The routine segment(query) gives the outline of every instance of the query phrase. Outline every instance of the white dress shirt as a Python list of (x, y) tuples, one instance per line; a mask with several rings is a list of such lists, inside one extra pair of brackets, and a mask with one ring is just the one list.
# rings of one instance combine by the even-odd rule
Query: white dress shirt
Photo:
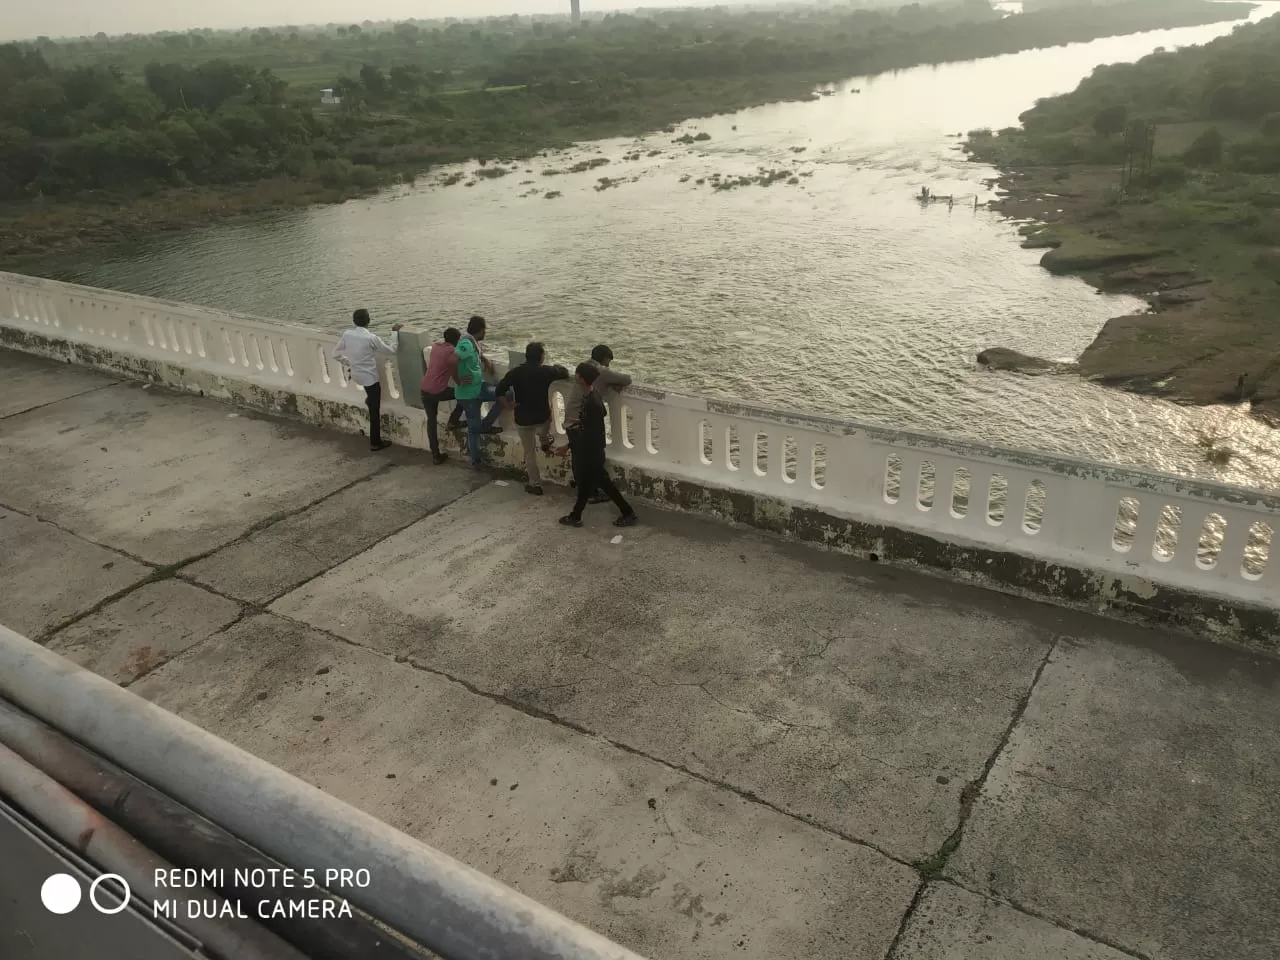
[(332, 352), (332, 356), (348, 368), (351, 379), (365, 388), (380, 382), (378, 360), (383, 357), (394, 356), (398, 348), (398, 332), (392, 331), (389, 344), (364, 327), (353, 327), (342, 334)]

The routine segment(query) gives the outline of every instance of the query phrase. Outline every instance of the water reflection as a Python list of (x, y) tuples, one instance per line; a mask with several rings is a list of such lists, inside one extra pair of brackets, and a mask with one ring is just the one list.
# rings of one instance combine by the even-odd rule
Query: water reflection
[[(689, 390), (1262, 486), (1280, 480), (1277, 440), (1238, 407), (1184, 408), (1058, 376), (1030, 378), (981, 370), (973, 363), (977, 351), (996, 344), (1051, 358), (1075, 357), (1109, 317), (1143, 308), (1132, 298), (1099, 295), (1079, 280), (1053, 277), (1038, 267), (1038, 252), (1020, 250), (1015, 227), (982, 209), (915, 202), (919, 188), (988, 199), (994, 170), (966, 162), (955, 135), (973, 128), (1009, 126), (1037, 98), (1070, 89), (1098, 63), (1134, 59), (1154, 49), (1204, 41), (1231, 29), (1225, 24), (1145, 34), (846, 81), (815, 102), (770, 105), (686, 125), (711, 134), (711, 141), (677, 146), (670, 134), (606, 142), (520, 164), (506, 177), (444, 188), (436, 175), (368, 200), (162, 238), (91, 262), (60, 265), (57, 274), (88, 283), (204, 303), (338, 329), (355, 305), (368, 305), (384, 323), (396, 319), (436, 326), (479, 312), (489, 317), (493, 341), (518, 345), (538, 337), (560, 358), (582, 357), (594, 342), (610, 342), (622, 367), (641, 379)], [(753, 174), (786, 168), (797, 180), (714, 192), (708, 178)], [(586, 155), (610, 159), (602, 169), (545, 178)], [(1233, 451), (1223, 466), (1205, 462), (1203, 438), (1218, 439)], [(623, 181), (617, 189), (595, 190), (601, 174)], [(1268, 2), (1253, 17), (1280, 9)]]

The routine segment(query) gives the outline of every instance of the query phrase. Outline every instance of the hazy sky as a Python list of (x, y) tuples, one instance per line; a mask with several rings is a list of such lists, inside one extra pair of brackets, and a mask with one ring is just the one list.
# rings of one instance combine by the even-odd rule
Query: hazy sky
[[(516, 13), (524, 14), (568, 11), (570, 0), (205, 0), (42, 0), (0, 0), (0, 37), (6, 39), (91, 35), (100, 31), (108, 33), (147, 32), (204, 27), (223, 28), (245, 26), (355, 22), (389, 19), (468, 17)], [(682, 5), (676, 0), (583, 0), (583, 10)]]

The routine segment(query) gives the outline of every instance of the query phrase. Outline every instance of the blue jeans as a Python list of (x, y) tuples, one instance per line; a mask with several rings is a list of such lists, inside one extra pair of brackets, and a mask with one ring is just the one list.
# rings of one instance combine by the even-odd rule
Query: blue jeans
[(480, 438), (483, 430), (493, 425), (502, 413), (502, 407), (498, 402), (494, 402), (487, 415), (481, 415), (482, 403), (496, 401), (496, 387), (492, 384), (483, 384), (479, 397), (472, 399), (457, 399), (455, 403), (465, 411), (467, 419), (467, 438), (470, 461), (473, 466), (481, 465)]

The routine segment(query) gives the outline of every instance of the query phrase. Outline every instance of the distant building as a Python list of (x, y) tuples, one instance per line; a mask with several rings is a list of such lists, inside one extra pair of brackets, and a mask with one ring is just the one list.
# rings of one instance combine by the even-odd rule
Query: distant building
[(570, 0), (571, 6), (571, 20), (574, 25), (579, 25), (581, 21), (580, 0)]
[(321, 90), (321, 103), (328, 105), (336, 105), (341, 103), (341, 98), (336, 96), (333, 88), (326, 88)]

